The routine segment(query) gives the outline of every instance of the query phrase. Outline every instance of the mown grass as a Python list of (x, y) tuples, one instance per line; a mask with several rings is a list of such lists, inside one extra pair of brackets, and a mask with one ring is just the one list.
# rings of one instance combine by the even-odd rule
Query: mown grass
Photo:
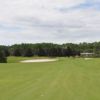
[(26, 64), (16, 63), (0, 64), (0, 100), (100, 100), (100, 59), (97, 59), (85, 60), (81, 58), (60, 58), (60, 60), (55, 62), (39, 63), (31, 63)]
[(50, 57), (41, 57), (35, 56), (37, 57), (18, 57), (10, 56), (12, 57), (8, 57), (7, 60), (8, 63), (19, 63), (21, 61), (26, 60), (37, 59), (41, 59), (48, 58)]

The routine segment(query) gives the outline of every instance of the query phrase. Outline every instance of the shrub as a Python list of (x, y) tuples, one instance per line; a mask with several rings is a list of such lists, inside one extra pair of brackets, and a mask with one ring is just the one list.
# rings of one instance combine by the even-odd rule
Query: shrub
[(5, 54), (3, 50), (0, 50), (0, 63), (7, 63), (7, 56), (6, 58)]

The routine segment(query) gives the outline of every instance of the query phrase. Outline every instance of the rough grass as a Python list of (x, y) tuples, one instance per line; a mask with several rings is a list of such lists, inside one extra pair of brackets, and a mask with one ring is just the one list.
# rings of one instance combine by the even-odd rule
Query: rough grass
[(26, 64), (16, 63), (0, 64), (0, 100), (100, 100), (100, 59), (96, 59), (86, 60), (79, 58), (73, 59), (75, 58), (60, 58), (60, 60), (55, 62), (40, 63), (36, 63)]

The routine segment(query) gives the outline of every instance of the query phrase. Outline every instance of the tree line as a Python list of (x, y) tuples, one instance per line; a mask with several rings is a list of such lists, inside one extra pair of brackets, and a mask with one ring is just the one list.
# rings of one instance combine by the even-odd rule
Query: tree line
[[(2, 61), (6, 62), (6, 57), (11, 56), (21, 56), (25, 57), (40, 56), (56, 57), (61, 57), (80, 56), (80, 53), (85, 52), (94, 53), (95, 55), (95, 57), (100, 57), (100, 42), (95, 42), (93, 43), (79, 43), (81, 44), (68, 43), (60, 45), (60, 44), (47, 43), (43, 43), (29, 44), (17, 44), (10, 46), (5, 46), (1, 45), (0, 48), (0, 62), (4, 62)], [(2, 59), (4, 60), (1, 60)]]

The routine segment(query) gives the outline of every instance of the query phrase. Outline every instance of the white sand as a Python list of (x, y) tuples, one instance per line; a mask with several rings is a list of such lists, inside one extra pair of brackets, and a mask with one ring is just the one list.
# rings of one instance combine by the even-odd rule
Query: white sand
[(92, 58), (83, 58), (86, 60), (90, 60), (94, 58)]
[(22, 63), (26, 63), (39, 62), (48, 62), (57, 61), (59, 59), (34, 59), (32, 60), (25, 60), (20, 62)]

